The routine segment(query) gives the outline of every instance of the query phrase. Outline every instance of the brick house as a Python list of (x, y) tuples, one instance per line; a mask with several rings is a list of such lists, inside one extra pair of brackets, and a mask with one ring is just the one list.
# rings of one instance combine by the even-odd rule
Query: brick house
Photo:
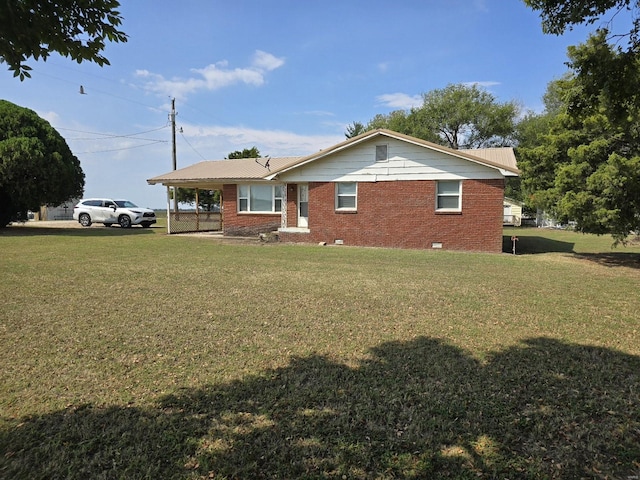
[(223, 201), (223, 235), (251, 235), (276, 231), (281, 241), (407, 248), (460, 250), (494, 252), (502, 252), (504, 177), (518, 175), (513, 148), (454, 150), (389, 130), (373, 130), (305, 157), (245, 159), (203, 162), (148, 180), (149, 184), (194, 188), (221, 189)]

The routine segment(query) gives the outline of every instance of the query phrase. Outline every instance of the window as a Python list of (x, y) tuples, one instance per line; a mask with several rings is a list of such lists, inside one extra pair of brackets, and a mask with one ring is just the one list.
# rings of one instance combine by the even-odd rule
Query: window
[(336, 183), (336, 209), (341, 210), (356, 210), (357, 206), (357, 184), (353, 182), (347, 183)]
[(388, 146), (386, 145), (376, 145), (376, 162), (384, 162), (388, 160)]
[(441, 211), (461, 211), (461, 181), (437, 181), (437, 189), (436, 210)]
[(282, 209), (282, 196), (283, 186), (279, 185), (275, 185), (277, 186), (274, 186), (274, 211), (279, 213)]
[(124, 208), (137, 208), (138, 206), (132, 202), (127, 200), (117, 200), (119, 201), (115, 201), (115, 202), (119, 207)]
[(237, 200), (239, 212), (277, 213), (281, 211), (282, 205), (282, 185), (238, 185), (238, 196)]

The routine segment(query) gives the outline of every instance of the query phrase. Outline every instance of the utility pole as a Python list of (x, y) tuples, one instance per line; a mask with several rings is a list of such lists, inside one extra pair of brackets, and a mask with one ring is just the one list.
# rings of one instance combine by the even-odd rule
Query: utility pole
[[(172, 98), (170, 118), (172, 130), (172, 154), (173, 170), (175, 171), (177, 168), (176, 143), (176, 123), (175, 98)], [(176, 187), (173, 187), (174, 213), (178, 213), (177, 191)]]

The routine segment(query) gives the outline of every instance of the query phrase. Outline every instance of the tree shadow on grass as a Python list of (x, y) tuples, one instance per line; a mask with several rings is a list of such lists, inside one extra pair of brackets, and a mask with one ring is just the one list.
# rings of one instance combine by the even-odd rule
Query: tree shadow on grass
[(612, 252), (610, 253), (587, 253), (577, 254), (578, 258), (582, 258), (608, 267), (626, 267), (640, 269), (640, 254), (636, 253), (616, 252)]
[[(523, 254), (560, 253), (573, 253), (575, 243), (560, 241), (540, 236), (517, 236), (516, 247), (516, 254)], [(503, 253), (513, 253), (513, 243), (510, 236), (504, 234), (503, 239)]]
[[(12, 226), (0, 229), (0, 236), (28, 237), (39, 236), (67, 236), (84, 237), (121, 236), (147, 234), (153, 234), (153, 226), (146, 228), (139, 226), (133, 226), (130, 228), (122, 228), (118, 226), (108, 227), (97, 225), (86, 228), (72, 227), (34, 227), (26, 225), (21, 225), (17, 226)], [(155, 227), (156, 229), (163, 227)]]
[(607, 349), (569, 344), (545, 338), (533, 339), (490, 356), (482, 364), (458, 348), (435, 339), (421, 338), (409, 343), (392, 342), (373, 349), (369, 359), (355, 368), (319, 356), (292, 359), (289, 365), (238, 381), (195, 390), (189, 389), (159, 399), (156, 408), (96, 407), (90, 405), (18, 420), (5, 420), (0, 432), (0, 475), (4, 478), (456, 478), (629, 478), (640, 473), (640, 358)]
[[(516, 254), (521, 255), (548, 253), (569, 253), (573, 254), (578, 258), (590, 261), (606, 267), (626, 267), (640, 269), (640, 253), (618, 252), (594, 253), (574, 253), (574, 243), (555, 240), (538, 236), (517, 236), (516, 247)], [(503, 235), (503, 253), (513, 253), (513, 242), (510, 235)]]

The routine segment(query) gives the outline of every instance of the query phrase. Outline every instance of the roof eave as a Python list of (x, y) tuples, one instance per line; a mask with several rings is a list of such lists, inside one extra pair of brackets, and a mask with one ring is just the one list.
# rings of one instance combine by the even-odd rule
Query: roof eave
[(271, 180), (277, 177), (278, 174), (290, 171), (322, 158), (326, 156), (340, 151), (368, 140), (376, 136), (385, 136), (412, 143), (416, 145), (428, 148), (485, 166), (499, 170), (503, 176), (519, 176), (519, 170), (513, 170), (505, 167), (505, 165), (495, 163), (475, 156), (469, 153), (459, 151), (430, 142), (386, 129), (377, 129), (366, 132), (327, 149), (302, 158), (299, 162), (281, 169), (265, 177), (265, 179)]
[(176, 179), (156, 178), (148, 179), (147, 182), (150, 185), (155, 185), (160, 184), (166, 186), (192, 186), (194, 187), (199, 184), (212, 184), (221, 185), (226, 184), (249, 183), (255, 182), (256, 183), (268, 182), (270, 179), (265, 177), (259, 178), (254, 178), (244, 177), (242, 178), (210, 178), (188, 179)]
[(334, 153), (367, 140), (386, 131), (382, 129), (375, 130), (369, 131), (347, 140), (328, 148), (302, 158), (299, 161), (292, 165), (286, 166), (266, 177), (266, 179), (274, 179), (278, 174), (287, 172), (300, 167)]

